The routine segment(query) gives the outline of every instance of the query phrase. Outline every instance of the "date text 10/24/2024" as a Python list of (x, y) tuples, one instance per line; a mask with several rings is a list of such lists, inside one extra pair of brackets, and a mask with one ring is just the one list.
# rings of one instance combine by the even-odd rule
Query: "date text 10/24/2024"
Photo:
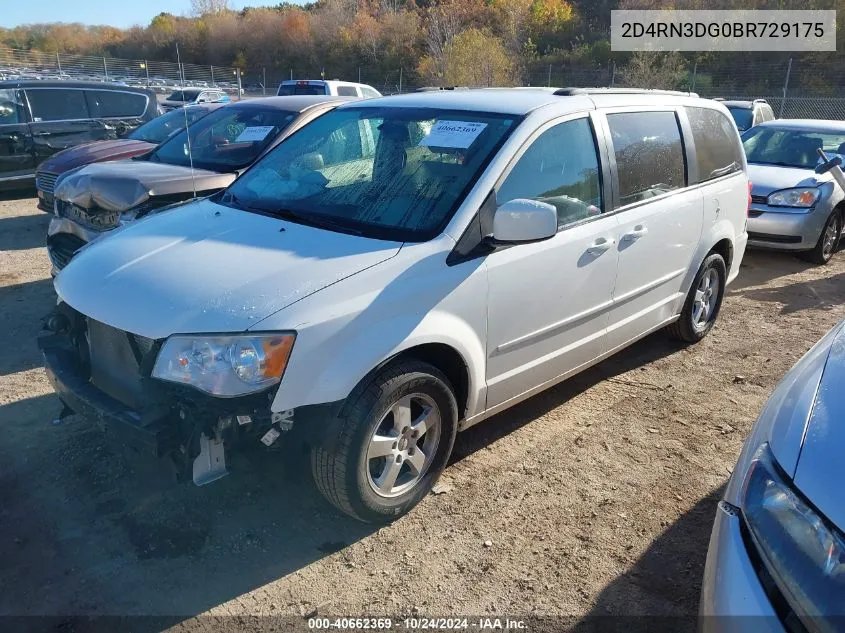
[(415, 617), (398, 619), (357, 617), (359, 618), (308, 618), (308, 628), (312, 630), (412, 630), (469, 630), (492, 631), (522, 631), (527, 629), (526, 621), (517, 619), (481, 617), (475, 618), (437, 618)]

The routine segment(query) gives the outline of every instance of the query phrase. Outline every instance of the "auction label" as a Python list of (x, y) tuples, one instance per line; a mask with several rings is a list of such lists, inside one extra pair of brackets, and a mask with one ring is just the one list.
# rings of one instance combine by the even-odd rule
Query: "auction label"
[(487, 123), (441, 120), (434, 125), (429, 133), (419, 142), (419, 146), (465, 149), (470, 146), (486, 127)]

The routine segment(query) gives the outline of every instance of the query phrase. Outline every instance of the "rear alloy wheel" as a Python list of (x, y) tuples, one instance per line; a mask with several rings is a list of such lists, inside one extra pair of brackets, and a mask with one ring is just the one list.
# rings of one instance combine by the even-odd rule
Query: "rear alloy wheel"
[(813, 249), (802, 254), (803, 258), (813, 263), (822, 265), (828, 263), (835, 253), (839, 245), (842, 226), (842, 218), (841, 214), (838, 210), (834, 210), (829, 217), (816, 245)]
[(340, 420), (340, 436), (333, 446), (313, 448), (311, 453), (312, 471), (317, 487), (326, 498), (341, 511), (365, 522), (383, 523), (391, 521), (408, 512), (430, 491), (448, 461), (457, 431), (458, 411), (453, 390), (447, 378), (434, 366), (412, 359), (402, 359), (389, 364), (351, 394)]
[(675, 338), (694, 344), (704, 338), (713, 326), (718, 315), (724, 295), (727, 273), (725, 261), (719, 253), (711, 253), (704, 260), (692, 284), (686, 299), (679, 320), (667, 327), (670, 334)]

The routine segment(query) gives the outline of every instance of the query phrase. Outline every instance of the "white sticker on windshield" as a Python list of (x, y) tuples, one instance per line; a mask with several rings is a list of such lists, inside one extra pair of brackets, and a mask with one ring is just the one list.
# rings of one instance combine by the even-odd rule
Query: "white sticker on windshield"
[(486, 127), (487, 123), (444, 120), (436, 122), (428, 134), (419, 142), (420, 146), (467, 149)]
[(274, 128), (274, 126), (253, 126), (251, 127), (246, 127), (235, 140), (234, 143), (245, 142), (263, 141)]

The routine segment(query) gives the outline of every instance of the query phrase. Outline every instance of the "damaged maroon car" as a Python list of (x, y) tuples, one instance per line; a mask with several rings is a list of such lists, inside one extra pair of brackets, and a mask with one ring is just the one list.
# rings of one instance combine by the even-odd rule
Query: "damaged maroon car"
[(57, 181), (65, 172), (94, 163), (127, 159), (146, 154), (168, 138), (223, 105), (218, 102), (189, 107), (164, 114), (124, 134), (121, 138), (97, 141), (80, 145), (58, 152), (39, 165), (36, 175), (36, 186), (38, 193), (38, 208), (51, 214), (54, 210), (54, 189)]

